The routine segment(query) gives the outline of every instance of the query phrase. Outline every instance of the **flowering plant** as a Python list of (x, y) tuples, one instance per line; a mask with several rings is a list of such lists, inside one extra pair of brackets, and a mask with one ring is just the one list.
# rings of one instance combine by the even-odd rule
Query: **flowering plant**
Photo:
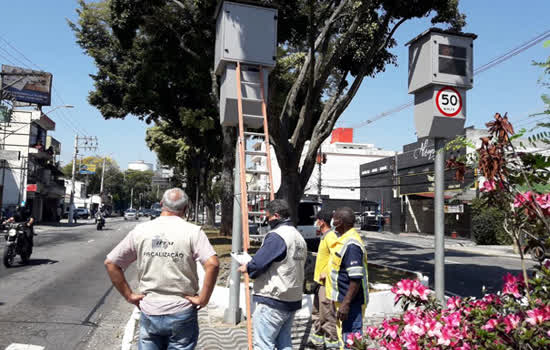
[(452, 297), (447, 300), (446, 308), (442, 308), (435, 302), (432, 294), (417, 281), (403, 280), (396, 284), (392, 290), (396, 295), (396, 301), (405, 303), (405, 311), (401, 317), (384, 320), (380, 326), (368, 326), (363, 335), (350, 335), (346, 342), (347, 348), (357, 350), (373, 349), (388, 350), (408, 349), (415, 350), (425, 349), (454, 350), (487, 349), (495, 350), (508, 349), (550, 349), (550, 272), (550, 262), (546, 262), (530, 281), (529, 286), (532, 298), (530, 302), (526, 297), (528, 288), (522, 276), (513, 276), (509, 274), (505, 276), (502, 291), (496, 294), (487, 294), (482, 298), (466, 298)]

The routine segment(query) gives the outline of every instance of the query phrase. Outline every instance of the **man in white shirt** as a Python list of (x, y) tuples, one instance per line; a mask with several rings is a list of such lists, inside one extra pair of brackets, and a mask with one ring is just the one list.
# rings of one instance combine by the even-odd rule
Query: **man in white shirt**
[[(197, 310), (207, 305), (214, 288), (219, 268), (219, 262), (215, 252), (201, 228), (184, 220), (188, 204), (188, 196), (178, 187), (166, 191), (161, 202), (162, 212), (159, 218), (136, 226), (107, 256), (105, 263), (106, 268), (113, 284), (126, 300), (141, 309), (139, 350), (157, 350), (166, 349), (189, 350), (196, 348), (199, 332), (198, 325)], [(137, 261), (139, 292), (133, 292), (125, 278), (124, 271), (133, 261)], [(205, 278), (199, 295), (198, 277), (196, 267), (197, 260), (204, 266)]]

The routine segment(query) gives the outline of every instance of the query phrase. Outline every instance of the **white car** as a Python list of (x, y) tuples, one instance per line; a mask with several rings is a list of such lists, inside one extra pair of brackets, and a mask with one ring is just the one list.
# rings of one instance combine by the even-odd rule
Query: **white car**
[(125, 211), (124, 216), (124, 220), (139, 220), (138, 214), (136, 210), (134, 209), (129, 209)]

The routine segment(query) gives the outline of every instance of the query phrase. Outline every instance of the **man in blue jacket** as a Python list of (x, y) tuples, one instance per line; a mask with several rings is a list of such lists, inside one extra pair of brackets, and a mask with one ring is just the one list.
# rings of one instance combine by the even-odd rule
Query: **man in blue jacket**
[(290, 214), (287, 202), (283, 200), (273, 200), (266, 206), (266, 214), (271, 230), (266, 236), (264, 242), (251, 261), (247, 265), (243, 265), (238, 269), (243, 273), (247, 272), (254, 280), (254, 296), (253, 300), (256, 304), (256, 308), (252, 317), (254, 332), (254, 350), (292, 350), (291, 329), (295, 312), (301, 308), (304, 277), (304, 268), (307, 252), (306, 242), (293, 225), (289, 218)]

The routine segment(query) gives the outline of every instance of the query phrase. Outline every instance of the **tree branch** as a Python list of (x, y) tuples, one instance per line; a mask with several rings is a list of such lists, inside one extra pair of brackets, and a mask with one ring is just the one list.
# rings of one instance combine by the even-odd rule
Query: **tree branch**
[[(294, 108), (298, 92), (304, 83), (312, 59), (311, 52), (309, 52), (300, 70), (298, 77), (294, 83), (285, 101), (279, 117), (279, 118), (282, 123), (288, 110)], [(349, 3), (349, 0), (342, 0), (339, 5), (332, 14), (330, 18), (326, 21), (324, 26), (316, 40), (315, 45), (315, 51), (326, 40), (330, 38), (329, 32), (332, 25), (348, 3)]]

